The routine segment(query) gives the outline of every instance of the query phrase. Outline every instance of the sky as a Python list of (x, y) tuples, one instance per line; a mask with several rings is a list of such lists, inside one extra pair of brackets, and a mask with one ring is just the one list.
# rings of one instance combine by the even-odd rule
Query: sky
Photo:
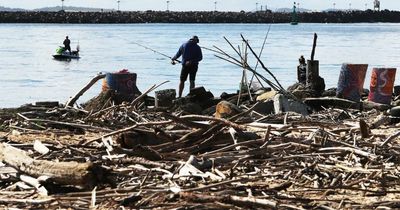
[[(264, 9), (267, 5), (267, 8), (273, 10), (277, 8), (292, 7), (294, 0), (169, 0), (169, 4), (166, 0), (120, 0), (120, 9), (123, 10), (142, 11), (149, 10), (166, 10), (168, 5), (169, 11), (213, 11), (215, 8), (219, 11), (253, 11), (257, 10)], [(335, 3), (335, 9), (357, 9), (364, 10), (366, 7), (372, 10), (373, 4), (373, 0), (300, 0), (295, 2), (299, 4), (300, 8), (303, 8), (318, 11), (333, 8)], [(59, 6), (61, 5), (61, 0), (0, 0), (0, 6), (15, 8), (33, 9), (37, 8)], [(117, 9), (118, 5), (117, 0), (64, 0), (64, 6), (70, 6), (89, 7), (113, 9)], [(400, 10), (400, 0), (381, 0), (381, 9)]]

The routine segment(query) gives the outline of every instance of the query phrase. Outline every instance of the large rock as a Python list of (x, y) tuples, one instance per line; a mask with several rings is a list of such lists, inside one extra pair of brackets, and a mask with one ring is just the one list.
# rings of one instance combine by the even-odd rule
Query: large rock
[(289, 87), (288, 86), (288, 91), (290, 92), (296, 97), (300, 99), (301, 99), (313, 96), (314, 95), (312, 90), (304, 84), (300, 83), (295, 83), (295, 84)]
[(389, 112), (391, 117), (391, 122), (394, 123), (399, 123), (400, 121), (400, 106), (396, 106), (396, 107), (391, 108)]
[(189, 98), (191, 102), (199, 104), (203, 109), (205, 109), (217, 104), (220, 100), (214, 100), (214, 96), (210, 91), (206, 91), (204, 87), (198, 87), (191, 89), (190, 92), (187, 97)]
[(395, 97), (400, 95), (400, 86), (394, 86), (393, 90), (393, 94)]
[(307, 106), (303, 103), (299, 101), (294, 101), (296, 100), (289, 99), (282, 94), (277, 94), (274, 99), (274, 109), (276, 114), (284, 112), (295, 112), (304, 115), (308, 115), (308, 113)]
[(262, 101), (273, 100), (273, 99), (277, 93), (276, 91), (270, 91), (266, 92), (260, 95), (255, 99), (258, 101)]
[(274, 113), (274, 101), (272, 100), (266, 100), (268, 101), (263, 101), (258, 103), (254, 108), (253, 110), (258, 113), (265, 115), (271, 114)]

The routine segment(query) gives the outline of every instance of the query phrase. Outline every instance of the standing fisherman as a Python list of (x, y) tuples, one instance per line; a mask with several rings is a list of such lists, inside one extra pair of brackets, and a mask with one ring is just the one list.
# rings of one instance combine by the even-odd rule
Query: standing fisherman
[(182, 67), (180, 76), (179, 93), (179, 97), (182, 97), (182, 93), (184, 88), (184, 84), (187, 79), (187, 78), (189, 74), (190, 85), (190, 89), (193, 89), (195, 86), (195, 80), (199, 62), (202, 60), (202, 53), (201, 49), (198, 45), (199, 41), (199, 39), (197, 36), (193, 36), (190, 40), (181, 45), (181, 46), (175, 56), (171, 58), (172, 60), (171, 64), (175, 64), (176, 59), (178, 59), (182, 54)]
[(63, 43), (64, 45), (65, 52), (67, 49), (71, 55), (71, 50), (70, 43), (71, 43), (67, 35)]

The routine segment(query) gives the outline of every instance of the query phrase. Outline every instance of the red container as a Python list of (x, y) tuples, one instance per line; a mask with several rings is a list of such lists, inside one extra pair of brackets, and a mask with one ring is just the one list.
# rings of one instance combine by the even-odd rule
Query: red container
[(336, 93), (337, 97), (346, 99), (358, 102), (361, 98), (361, 93), (362, 95), (364, 85), (365, 77), (368, 68), (368, 64), (346, 64), (346, 63), (342, 65), (338, 83), (337, 91)]
[(396, 68), (374, 68), (372, 72), (371, 79), (370, 88), (370, 92), (368, 98), (369, 101), (372, 101), (378, 103), (386, 104), (390, 104), (391, 102), (394, 84), (396, 72)]

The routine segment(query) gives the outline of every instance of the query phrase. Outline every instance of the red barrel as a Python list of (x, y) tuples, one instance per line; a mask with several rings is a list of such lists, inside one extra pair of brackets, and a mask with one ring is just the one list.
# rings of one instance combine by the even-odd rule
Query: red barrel
[(131, 73), (126, 70), (122, 70), (122, 71), (115, 73), (106, 73), (106, 77), (103, 81), (102, 89), (103, 91), (108, 90), (113, 90), (121, 94), (133, 94), (137, 93), (138, 88), (137, 90), (136, 83), (137, 76), (135, 73)]
[(369, 101), (372, 101), (378, 103), (386, 104), (390, 104), (391, 102), (394, 84), (396, 72), (396, 68), (374, 68), (372, 72), (371, 79), (370, 88), (370, 92), (368, 98)]
[(339, 78), (337, 90), (336, 95), (337, 97), (346, 99), (358, 102), (361, 98), (361, 95), (363, 91), (363, 89), (365, 78), (366, 73), (368, 68), (368, 64), (348, 64), (344, 63), (346, 64), (342, 64), (341, 70)]

